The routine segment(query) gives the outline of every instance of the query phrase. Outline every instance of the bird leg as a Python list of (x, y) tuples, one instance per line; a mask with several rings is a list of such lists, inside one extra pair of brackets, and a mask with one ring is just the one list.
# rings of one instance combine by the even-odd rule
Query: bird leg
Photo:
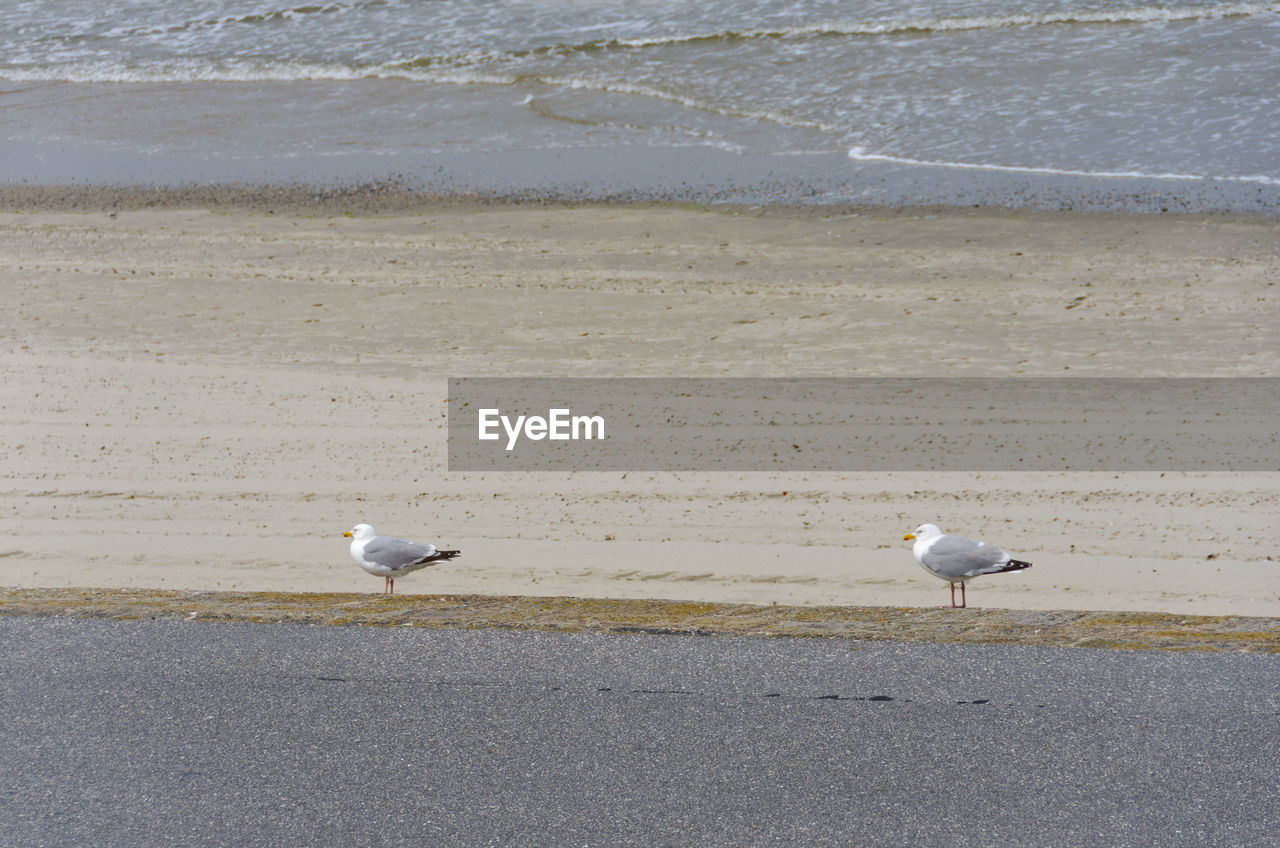
[(384, 594), (393, 594), (394, 590), (394, 582), (393, 578), (385, 577), (384, 580)]
[(955, 602), (955, 583), (953, 582), (949, 583), (951, 594), (951, 608), (966, 608), (967, 604), (965, 594), (965, 584), (962, 580), (960, 583), (961, 589), (961, 602), (958, 606)]

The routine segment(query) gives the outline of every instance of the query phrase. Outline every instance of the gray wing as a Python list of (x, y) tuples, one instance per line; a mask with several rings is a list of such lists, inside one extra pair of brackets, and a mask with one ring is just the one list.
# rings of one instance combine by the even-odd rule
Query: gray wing
[(971, 577), (998, 571), (1011, 558), (1006, 552), (995, 546), (951, 535), (944, 535), (935, 542), (922, 557), (924, 564), (933, 571), (947, 578)]
[(377, 565), (394, 569), (402, 568), (416, 563), (437, 553), (434, 545), (411, 542), (403, 539), (391, 537), (377, 536), (364, 546), (363, 554), (364, 559)]

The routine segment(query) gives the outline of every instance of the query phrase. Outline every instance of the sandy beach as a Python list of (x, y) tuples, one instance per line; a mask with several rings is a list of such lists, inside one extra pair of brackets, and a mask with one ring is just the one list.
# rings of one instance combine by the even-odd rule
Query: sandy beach
[(355, 199), (314, 206), (291, 199), (194, 203), (174, 192), (153, 208), (100, 193), (10, 192), (0, 216), (2, 443), (0, 586), (380, 592), (383, 583), (354, 567), (341, 532), (364, 520), (383, 532), (463, 549), (461, 560), (397, 581), (397, 593), (656, 598), (756, 604), (929, 606), (946, 602), (946, 586), (917, 567), (901, 534), (924, 521), (1002, 545), (1035, 568), (972, 583), (969, 604), (987, 608), (1157, 611), (1207, 615), (1280, 616), (1280, 477), (1275, 473), (447, 473), (445, 461), (446, 378), (461, 376), (1277, 376), (1280, 357), (1280, 226), (1272, 219), (954, 211), (842, 212), (643, 206), (383, 205)]

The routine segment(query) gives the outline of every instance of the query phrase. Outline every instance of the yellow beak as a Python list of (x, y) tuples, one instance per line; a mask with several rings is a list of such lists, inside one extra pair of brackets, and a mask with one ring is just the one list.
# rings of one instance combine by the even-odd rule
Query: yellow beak
[(354, 535), (350, 532), (352, 531), (347, 531), (342, 535), (345, 537), (351, 537)]
[(903, 540), (912, 540), (917, 539), (915, 535), (911, 533), (908, 533), (903, 536)]

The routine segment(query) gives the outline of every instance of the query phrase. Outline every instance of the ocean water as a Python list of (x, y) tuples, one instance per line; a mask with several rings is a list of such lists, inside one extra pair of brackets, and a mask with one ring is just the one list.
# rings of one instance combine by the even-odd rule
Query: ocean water
[(209, 182), (395, 180), (435, 190), (812, 203), (934, 203), (1275, 212), (1280, 206), (1280, 2), (1045, 0), (747, 0), (215, 0), (198, 4), (159, 0), (18, 0), (0, 6), (0, 180), (7, 182)]

